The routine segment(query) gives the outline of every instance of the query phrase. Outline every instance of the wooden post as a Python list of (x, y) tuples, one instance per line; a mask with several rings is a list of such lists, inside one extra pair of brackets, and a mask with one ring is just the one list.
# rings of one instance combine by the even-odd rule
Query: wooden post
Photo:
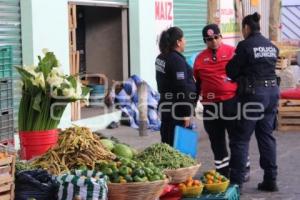
[(280, 39), (280, 24), (281, 6), (281, 0), (270, 0), (270, 8), (269, 25), (269, 39), (273, 41), (279, 41)]
[(144, 82), (142, 82), (138, 87), (138, 102), (139, 120), (139, 135), (142, 136), (147, 136), (148, 134), (148, 122), (147, 124), (148, 117), (147, 99), (148, 96), (147, 91), (147, 84)]
[[(76, 8), (76, 4), (69, 3), (69, 41), (70, 47), (69, 45), (70, 53), (70, 74), (72, 75), (79, 74), (79, 66), (80, 58), (79, 51), (77, 51), (76, 42), (77, 17), (76, 15), (77, 11)], [(80, 101), (77, 101), (71, 104), (71, 120), (74, 121), (79, 120), (81, 117), (81, 112)]]
[[(241, 38), (237, 40), (240, 40), (243, 38), (242, 31), (242, 20), (244, 16), (244, 14), (243, 5), (241, 0), (235, 0), (234, 3), (235, 12), (237, 25), (238, 27), (240, 37)], [(238, 42), (240, 41), (236, 41)]]
[(207, 18), (208, 24), (214, 23), (219, 24), (220, 22), (220, 17), (218, 11), (219, 0), (208, 0), (207, 3), (208, 9)]

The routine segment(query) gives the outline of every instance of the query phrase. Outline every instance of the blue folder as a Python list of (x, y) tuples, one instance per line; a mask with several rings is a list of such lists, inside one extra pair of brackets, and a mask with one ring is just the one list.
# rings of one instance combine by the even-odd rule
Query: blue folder
[(185, 128), (180, 126), (176, 126), (175, 128), (174, 147), (176, 149), (183, 153), (191, 156), (192, 158), (196, 158), (197, 153), (198, 149), (198, 132), (195, 131), (190, 129)]

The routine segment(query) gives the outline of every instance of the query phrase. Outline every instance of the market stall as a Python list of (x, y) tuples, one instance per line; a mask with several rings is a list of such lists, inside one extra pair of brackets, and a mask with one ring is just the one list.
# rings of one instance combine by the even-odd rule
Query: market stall
[[(82, 85), (77, 77), (65, 75), (60, 71), (58, 61), (53, 53), (46, 51), (44, 57), (39, 57), (39, 65), (22, 68), (17, 68), (22, 78), (23, 84), (23, 94), (20, 107), (19, 118), (19, 126), (21, 142), (21, 151), (15, 164), (16, 155), (11, 153), (6, 149), (0, 150), (0, 175), (6, 178), (0, 180), (0, 200), (26, 200), (30, 199), (43, 200), (153, 200), (161, 199), (168, 200), (171, 194), (176, 190), (179, 199), (185, 198), (196, 199), (208, 198), (208, 194), (214, 195), (227, 194), (229, 190), (238, 197), (238, 191), (235, 186), (229, 186), (229, 180), (213, 170), (204, 173), (200, 178), (196, 178), (201, 165), (196, 159), (164, 143), (154, 144), (139, 152), (122, 141), (111, 138), (106, 138), (102, 135), (92, 132), (90, 128), (86, 127), (75, 126), (63, 129), (57, 129), (66, 105), (77, 100), (87, 100), (86, 95), (89, 90)], [(53, 119), (53, 111), (56, 117)]]

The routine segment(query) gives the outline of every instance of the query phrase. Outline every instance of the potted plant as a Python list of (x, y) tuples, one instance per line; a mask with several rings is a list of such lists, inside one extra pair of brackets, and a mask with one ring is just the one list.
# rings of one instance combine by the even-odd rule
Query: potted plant
[(58, 137), (58, 133), (57, 129), (64, 111), (68, 103), (77, 101), (78, 100), (87, 100), (90, 89), (82, 85), (78, 76), (66, 75), (61, 71), (59, 63), (53, 52), (44, 51), (44, 57), (38, 56), (39, 62), (37, 66), (16, 67), (17, 70), (21, 77), (22, 83), (22, 96), (19, 109), (18, 118), (18, 124), (21, 147), (21, 155), (23, 159), (29, 159), (35, 156), (40, 155), (56, 144)]

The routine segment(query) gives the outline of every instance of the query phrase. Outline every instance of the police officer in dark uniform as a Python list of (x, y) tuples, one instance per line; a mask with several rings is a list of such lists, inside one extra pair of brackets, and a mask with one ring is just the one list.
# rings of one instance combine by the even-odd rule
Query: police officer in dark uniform
[(185, 41), (182, 30), (177, 27), (172, 27), (161, 33), (159, 44), (160, 54), (156, 59), (155, 63), (156, 69), (156, 78), (158, 89), (160, 95), (159, 110), (161, 117), (161, 130), (160, 128), (162, 142), (173, 146), (174, 134), (174, 130), (176, 125), (184, 127), (189, 127), (191, 118), (194, 112), (194, 107), (198, 98), (197, 97), (196, 86), (193, 77), (192, 68), (187, 63), (184, 56), (182, 54), (185, 48)]
[(245, 39), (238, 44), (235, 55), (226, 67), (226, 73), (232, 80), (238, 82), (238, 97), (243, 113), (240, 120), (237, 121), (237, 126), (236, 131), (230, 135), (231, 159), (230, 164), (231, 172), (230, 176), (231, 182), (242, 186), (243, 179), (245, 171), (248, 153), (250, 138), (254, 131), (257, 139), (260, 156), (260, 165), (264, 172), (263, 181), (258, 184), (258, 189), (266, 191), (277, 191), (278, 189), (276, 181), (277, 175), (276, 150), (276, 140), (273, 134), (275, 118), (276, 118), (277, 106), (279, 98), (279, 89), (277, 83), (275, 71), (275, 67), (278, 54), (278, 48), (274, 45), (260, 33), (260, 15), (257, 13), (245, 17), (242, 22), (242, 31)]

